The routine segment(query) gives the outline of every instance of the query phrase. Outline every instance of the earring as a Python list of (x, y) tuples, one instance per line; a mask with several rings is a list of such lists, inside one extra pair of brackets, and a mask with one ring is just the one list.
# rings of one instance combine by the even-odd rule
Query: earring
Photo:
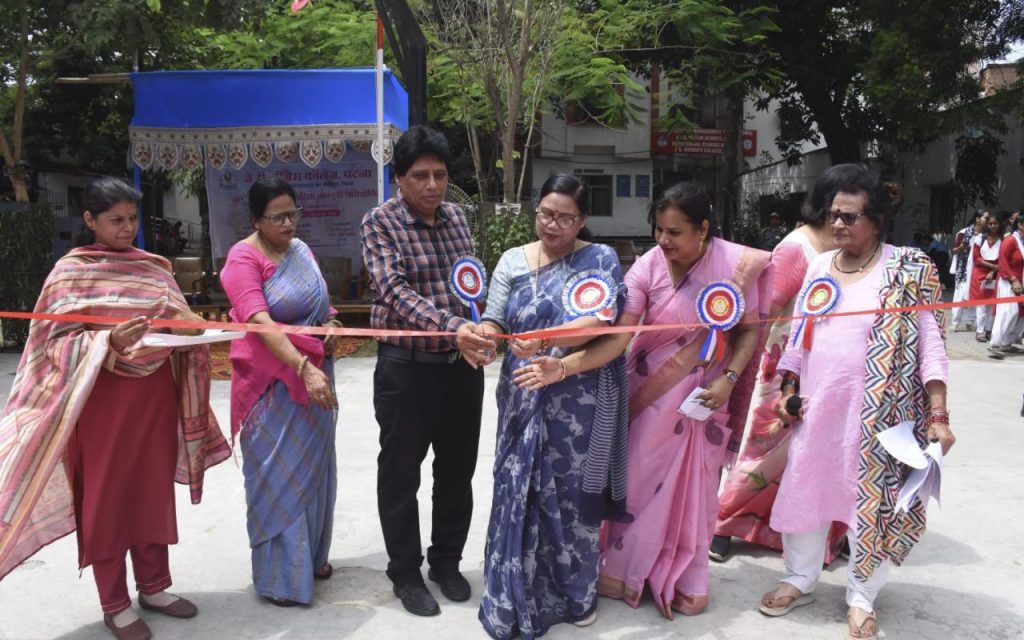
[(705, 241), (705, 237), (703, 234), (700, 238), (700, 242), (699, 253), (704, 251), (704, 247)]

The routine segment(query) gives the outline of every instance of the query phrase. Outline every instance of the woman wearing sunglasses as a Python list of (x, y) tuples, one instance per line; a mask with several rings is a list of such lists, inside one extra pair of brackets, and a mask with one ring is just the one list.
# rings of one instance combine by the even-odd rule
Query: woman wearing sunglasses
[[(925, 311), (828, 317), (815, 321), (811, 342), (793, 337), (777, 367), (783, 378), (775, 415), (792, 429), (787, 465), (773, 506), (770, 527), (782, 533), (785, 573), (777, 588), (763, 596), (758, 609), (768, 616), (780, 616), (814, 601), (813, 593), (822, 569), (830, 530), (836, 522), (847, 525), (850, 550), (846, 595), (849, 639), (876, 638), (877, 630), (873, 602), (888, 577), (890, 565), (902, 563), (924, 530), (926, 505), (917, 500), (906, 513), (893, 508), (903, 480), (903, 466), (880, 445), (876, 433), (910, 420), (919, 441), (940, 442), (944, 453), (954, 444), (946, 404), (947, 356), (938, 312)], [(830, 288), (839, 292), (833, 313), (932, 304), (940, 301), (940, 286), (935, 265), (919, 250), (885, 244), (881, 237), (892, 207), (888, 192), (864, 166), (854, 166), (854, 172), (839, 186), (827, 208), (836, 250), (821, 254), (809, 265), (801, 292), (801, 299), (813, 284), (820, 293), (815, 304), (827, 306)], [(786, 408), (794, 393), (801, 397), (804, 407), (794, 416)]]
[[(336, 490), (335, 430), (337, 414), (331, 341), (312, 336), (275, 333), (249, 333), (242, 339), (232, 342), (231, 429), (233, 437), (240, 432), (253, 577), (256, 592), (277, 606), (310, 604), (314, 579), (329, 579), (333, 569), (328, 561)], [(311, 249), (295, 236), (301, 212), (291, 185), (277, 177), (258, 180), (249, 191), (248, 203), (254, 233), (232, 246), (221, 274), (222, 285), (232, 304), (233, 321), (272, 325), (340, 326), (330, 305), (327, 288)]]

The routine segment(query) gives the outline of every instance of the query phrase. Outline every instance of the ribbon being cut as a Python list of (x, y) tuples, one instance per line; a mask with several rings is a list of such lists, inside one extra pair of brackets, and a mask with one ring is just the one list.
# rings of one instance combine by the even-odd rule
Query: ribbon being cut
[(453, 293), (471, 310), (472, 321), (477, 324), (481, 321), (480, 302), (486, 294), (486, 274), (484, 265), (476, 258), (468, 256), (458, 259), (451, 269), (449, 283)]
[(802, 317), (796, 331), (794, 343), (801, 344), (804, 350), (809, 350), (812, 344), (814, 322), (829, 314), (839, 303), (841, 292), (840, 286), (834, 278), (828, 275), (824, 275), (809, 282), (799, 296), (797, 308)]
[(708, 363), (720, 360), (724, 357), (725, 349), (724, 332), (735, 327), (743, 316), (745, 303), (741, 290), (732, 282), (723, 280), (709, 285), (699, 292), (696, 303), (697, 314), (701, 324), (709, 330), (699, 356), (703, 362)]

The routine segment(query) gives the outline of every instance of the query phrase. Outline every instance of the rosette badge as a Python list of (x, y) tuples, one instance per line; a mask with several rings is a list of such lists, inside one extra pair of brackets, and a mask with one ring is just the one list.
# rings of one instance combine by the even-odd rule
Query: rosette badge
[(810, 281), (800, 294), (798, 301), (798, 313), (803, 316), (798, 325), (794, 340), (795, 344), (801, 344), (803, 349), (809, 350), (812, 344), (814, 323), (817, 319), (833, 311), (839, 303), (840, 297), (840, 286), (836, 280), (829, 275), (825, 275)]
[(470, 308), (473, 322), (480, 323), (480, 302), (486, 294), (486, 278), (484, 265), (475, 257), (467, 256), (456, 261), (450, 272), (449, 284), (453, 292), (464, 304)]
[(562, 304), (568, 320), (589, 316), (594, 316), (607, 321), (614, 320), (614, 307), (616, 288), (603, 273), (597, 270), (589, 270), (576, 273), (567, 280), (562, 292)]
[(725, 340), (724, 333), (738, 324), (743, 315), (745, 303), (742, 293), (736, 285), (729, 281), (720, 281), (706, 286), (698, 295), (696, 304), (698, 317), (702, 325), (710, 330), (702, 347), (700, 355), (702, 360), (707, 363), (723, 359), (725, 352)]

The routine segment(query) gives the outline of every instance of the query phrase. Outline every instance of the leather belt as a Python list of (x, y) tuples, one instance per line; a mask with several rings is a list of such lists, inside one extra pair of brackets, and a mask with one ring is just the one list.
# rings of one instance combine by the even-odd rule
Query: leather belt
[(461, 359), (461, 352), (457, 350), (446, 352), (430, 352), (407, 349), (388, 344), (378, 343), (378, 356), (390, 358), (408, 362), (428, 364), (453, 364)]

